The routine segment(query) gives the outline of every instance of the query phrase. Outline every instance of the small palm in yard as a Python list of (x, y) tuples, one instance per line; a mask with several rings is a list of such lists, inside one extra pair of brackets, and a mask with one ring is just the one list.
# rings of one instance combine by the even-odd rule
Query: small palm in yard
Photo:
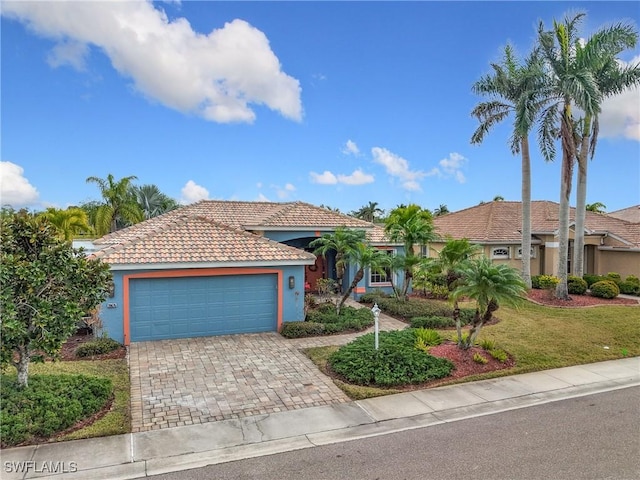
[(523, 296), (526, 292), (526, 287), (517, 270), (504, 264), (494, 264), (485, 256), (472, 260), (461, 270), (463, 283), (456, 288), (452, 294), (452, 298), (455, 303), (464, 296), (476, 301), (476, 311), (469, 334), (463, 337), (461, 330), (461, 324), (459, 314), (459, 308), (454, 309), (458, 339), (458, 346), (462, 349), (468, 349), (473, 345), (484, 324), (491, 320), (493, 313), (499, 308), (500, 304), (515, 305), (521, 301)]
[(389, 257), (384, 251), (374, 248), (367, 244), (363, 243), (359, 243), (346, 254), (347, 261), (357, 266), (358, 268), (351, 283), (341, 299), (337, 307), (338, 313), (350, 295), (357, 285), (364, 277), (364, 272), (367, 268), (379, 273), (384, 273), (386, 267), (389, 263)]

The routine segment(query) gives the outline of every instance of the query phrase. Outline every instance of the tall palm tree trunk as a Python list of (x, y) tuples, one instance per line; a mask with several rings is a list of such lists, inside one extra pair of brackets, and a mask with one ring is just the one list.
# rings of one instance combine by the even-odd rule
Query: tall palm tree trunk
[(588, 114), (584, 120), (584, 127), (581, 140), (580, 149), (577, 156), (578, 169), (576, 195), (575, 230), (573, 262), (573, 274), (577, 276), (582, 277), (584, 273), (584, 230), (586, 215), (587, 172), (588, 164), (589, 143), (591, 127), (591, 118)]
[(364, 268), (359, 268), (354, 277), (354, 278), (346, 292), (345, 292), (338, 305), (337, 310), (337, 314), (339, 314), (341, 309), (353, 290), (355, 289), (364, 276)]
[(528, 137), (524, 136), (521, 140), (522, 164), (522, 241), (521, 243), (522, 253), (521, 257), (522, 261), (522, 276), (527, 288), (531, 288), (531, 194), (531, 167)]
[(556, 288), (555, 297), (564, 300), (569, 300), (567, 280), (568, 272), (568, 258), (570, 197), (573, 173), (573, 165), (575, 157), (573, 134), (571, 122), (570, 103), (566, 98), (563, 116), (561, 122), (562, 152), (561, 179), (559, 214), (559, 238), (558, 255), (557, 274), (559, 282)]

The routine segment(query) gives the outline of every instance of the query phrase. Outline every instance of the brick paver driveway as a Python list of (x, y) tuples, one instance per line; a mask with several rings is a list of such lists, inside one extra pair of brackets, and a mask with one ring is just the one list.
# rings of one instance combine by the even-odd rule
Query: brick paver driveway
[[(257, 334), (234, 335), (132, 343), (129, 352), (131, 387), (132, 432), (136, 432), (194, 424), (316, 406), (347, 402), (349, 398), (299, 350), (309, 346), (345, 344), (359, 334), (288, 340), (274, 332)], [(382, 329), (398, 328), (404, 325), (387, 317), (382, 323)]]

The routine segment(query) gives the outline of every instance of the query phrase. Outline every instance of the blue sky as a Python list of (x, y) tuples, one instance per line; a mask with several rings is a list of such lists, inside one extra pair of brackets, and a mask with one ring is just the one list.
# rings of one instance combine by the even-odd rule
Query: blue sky
[[(416, 203), (431, 210), (444, 203), (452, 212), (501, 196), (508, 200), (520, 200), (520, 161), (508, 149), (509, 122), (493, 131), (480, 147), (469, 144), (477, 124), (469, 112), (481, 99), (471, 92), (471, 85), (489, 70), (489, 63), (497, 61), (508, 41), (524, 56), (533, 44), (540, 19), (548, 27), (569, 12), (586, 11), (581, 32), (586, 36), (607, 23), (623, 20), (640, 25), (638, 2), (195, 2), (2, 2), (1, 152), (2, 204), (31, 208), (64, 207), (100, 197), (96, 186), (85, 181), (88, 176), (138, 176), (138, 184), (155, 183), (162, 191), (186, 204), (199, 199), (301, 201), (353, 211), (373, 200), (387, 211), (401, 203)], [(611, 212), (640, 202), (640, 94), (638, 88), (603, 105), (599, 145), (589, 173), (588, 203), (603, 202)], [(559, 159), (548, 165), (533, 147), (532, 199), (559, 201)], [(621, 56), (625, 62), (639, 61), (639, 47)]]

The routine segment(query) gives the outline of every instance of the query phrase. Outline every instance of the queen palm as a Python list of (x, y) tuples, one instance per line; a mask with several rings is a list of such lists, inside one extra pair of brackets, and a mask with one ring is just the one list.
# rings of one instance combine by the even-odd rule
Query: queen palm
[[(579, 37), (578, 26), (586, 14), (579, 13), (571, 17), (566, 17), (562, 23), (554, 21), (552, 30), (546, 31), (540, 22), (538, 38), (542, 54), (546, 62), (551, 83), (552, 96), (554, 100), (548, 110), (551, 115), (544, 117), (553, 121), (554, 114), (559, 115), (562, 156), (559, 217), (559, 245), (557, 275), (560, 280), (556, 289), (555, 296), (561, 299), (569, 299), (567, 282), (568, 268), (569, 204), (574, 164), (584, 142), (589, 143), (588, 138), (592, 131), (592, 121), (599, 114), (603, 97), (595, 71), (603, 62), (613, 57), (629, 45), (634, 45), (637, 35), (628, 26), (616, 25), (602, 29), (585, 42)], [(584, 117), (577, 130), (574, 115), (574, 107), (582, 110)], [(581, 200), (580, 211), (584, 210), (584, 204)]]
[(340, 226), (333, 233), (325, 234), (309, 243), (309, 247), (314, 248), (314, 255), (321, 255), (326, 257), (329, 252), (335, 252), (336, 279), (341, 293), (342, 291), (342, 285), (348, 253), (355, 248), (359, 244), (365, 241), (365, 232), (362, 230), (355, 230)]
[(406, 298), (413, 275), (413, 270), (419, 260), (415, 252), (415, 246), (418, 245), (422, 246), (436, 239), (431, 213), (412, 203), (411, 205), (398, 207), (392, 210), (386, 222), (385, 231), (389, 238), (393, 242), (402, 242), (404, 246), (404, 257), (405, 261), (404, 270), (404, 280), (402, 290), (402, 298)]
[[(452, 292), (452, 298), (456, 301), (461, 298), (469, 298), (476, 301), (476, 310), (469, 335), (464, 338), (458, 331), (458, 346), (465, 350), (473, 346), (484, 324), (490, 321), (494, 312), (498, 309), (501, 304), (514, 305), (520, 302), (527, 289), (517, 270), (505, 264), (494, 264), (486, 256), (470, 260), (461, 270), (462, 283)], [(459, 309), (454, 309), (454, 316), (459, 324)]]
[[(521, 155), (522, 231), (522, 276), (526, 286), (531, 287), (530, 253), (531, 249), (531, 168), (529, 142), (529, 134), (546, 97), (543, 69), (543, 65), (537, 51), (530, 54), (523, 65), (519, 63), (511, 46), (507, 45), (504, 50), (504, 55), (501, 63), (491, 65), (494, 70), (493, 74), (484, 76), (473, 85), (473, 91), (477, 94), (488, 96), (493, 100), (480, 103), (471, 112), (481, 123), (471, 137), (472, 144), (482, 143), (486, 134), (495, 126), (510, 115), (514, 116), (513, 130), (510, 141), (511, 153)], [(539, 138), (545, 159), (549, 161), (555, 156), (553, 133), (552, 129), (540, 129)], [(495, 196), (494, 201), (504, 200), (501, 196)]]
[[(614, 46), (600, 53), (600, 58), (596, 57), (593, 52), (589, 51), (593, 45), (598, 43), (599, 35), (606, 32), (599, 32), (583, 46), (579, 43), (579, 49), (576, 53), (577, 61), (582, 63), (593, 72), (600, 92), (605, 98), (619, 93), (640, 83), (640, 65), (622, 66), (614, 57), (626, 47), (633, 47), (637, 39), (637, 33), (629, 26), (620, 25), (619, 28), (627, 32), (625, 42), (614, 42)], [(574, 276), (583, 276), (584, 234), (584, 227), (587, 207), (586, 202), (588, 163), (589, 158), (593, 159), (597, 142), (599, 129), (598, 114), (591, 116), (586, 114), (580, 121), (579, 144), (576, 153), (576, 159), (578, 165), (576, 195), (575, 231), (574, 250)]]
[(131, 182), (138, 177), (132, 176), (124, 177), (117, 182), (111, 173), (105, 179), (93, 176), (87, 178), (87, 183), (96, 183), (100, 190), (103, 201), (96, 211), (95, 228), (97, 234), (102, 235), (113, 232), (129, 224), (134, 224), (140, 222), (143, 218), (142, 212), (131, 192)]

